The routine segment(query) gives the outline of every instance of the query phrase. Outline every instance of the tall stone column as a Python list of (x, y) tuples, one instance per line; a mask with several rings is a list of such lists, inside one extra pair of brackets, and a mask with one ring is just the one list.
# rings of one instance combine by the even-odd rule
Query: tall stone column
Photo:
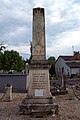
[(32, 58), (30, 64), (28, 65), (29, 73), (28, 82), (29, 80), (28, 88), (28, 92), (26, 98), (23, 100), (21, 105), (20, 108), (21, 111), (24, 111), (25, 108), (25, 112), (29, 114), (30, 113), (34, 112), (39, 113), (37, 112), (45, 113), (53, 111), (56, 111), (57, 107), (57, 104), (54, 103), (53, 98), (50, 92), (50, 88), (49, 73), (49, 69), (50, 67), (47, 60), (46, 59), (46, 53), (45, 36), (45, 17), (44, 8), (34, 8), (33, 11), (33, 23), (32, 40)]
[(34, 97), (38, 98), (37, 97), (41, 98), (45, 97), (49, 97), (51, 96), (50, 91), (49, 73), (49, 70), (50, 66), (49, 66), (47, 61), (46, 58), (46, 52), (45, 37), (45, 17), (44, 8), (34, 8), (33, 11), (33, 23), (32, 38), (32, 59), (30, 64), (29, 65), (29, 87), (28, 94), (30, 97)]
[(44, 8), (34, 8), (33, 11), (33, 23), (32, 38), (32, 60), (45, 60), (46, 58), (46, 53), (45, 38), (45, 13)]

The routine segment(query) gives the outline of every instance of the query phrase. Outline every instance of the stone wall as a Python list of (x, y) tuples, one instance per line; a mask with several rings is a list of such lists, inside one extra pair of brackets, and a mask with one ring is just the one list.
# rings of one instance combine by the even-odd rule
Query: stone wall
[(22, 92), (26, 92), (27, 88), (27, 74), (0, 74), (0, 92), (1, 92), (5, 91), (5, 87), (7, 84), (11, 84), (13, 87), (13, 91)]

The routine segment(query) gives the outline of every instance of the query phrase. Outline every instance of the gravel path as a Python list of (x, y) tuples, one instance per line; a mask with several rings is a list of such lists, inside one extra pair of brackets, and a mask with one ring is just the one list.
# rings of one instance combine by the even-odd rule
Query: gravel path
[[(72, 89), (70, 87), (69, 90), (68, 94), (64, 95), (60, 95), (56, 96), (56, 99), (59, 106), (59, 115), (57, 116), (46, 116), (42, 118), (36, 118), (26, 115), (20, 115), (19, 112), (19, 106), (21, 102), (26, 95), (25, 93), (13, 93), (13, 98), (12, 102), (8, 102), (0, 101), (0, 120), (80, 120), (80, 100), (77, 99), (73, 93)], [(80, 91), (76, 91), (76, 93), (78, 96), (79, 98), (80, 96)], [(0, 99), (3, 94), (1, 93), (0, 93)]]

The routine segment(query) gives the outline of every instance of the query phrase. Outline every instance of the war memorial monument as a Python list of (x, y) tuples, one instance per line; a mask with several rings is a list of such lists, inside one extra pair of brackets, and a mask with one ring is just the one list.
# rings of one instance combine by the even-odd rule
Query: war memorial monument
[(28, 92), (25, 99), (22, 102), (20, 106), (20, 111), (24, 113), (24, 114), (39, 113), (52, 113), (56, 111), (58, 107), (58, 106), (55, 102), (54, 104), (54, 100), (50, 92), (50, 86), (49, 75), (49, 71), (50, 65), (49, 65), (47, 60), (46, 59), (46, 49), (45, 32), (45, 15), (44, 8), (33, 8), (33, 20), (32, 37), (32, 57), (31, 61), (28, 66), (29, 72), (28, 81), (29, 83), (28, 88)]

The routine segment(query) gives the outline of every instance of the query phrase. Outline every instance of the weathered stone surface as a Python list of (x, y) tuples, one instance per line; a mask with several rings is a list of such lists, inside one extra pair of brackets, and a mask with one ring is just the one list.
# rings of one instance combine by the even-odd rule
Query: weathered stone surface
[(58, 114), (58, 105), (54, 103), (55, 104), (23, 104), (25, 103), (21, 104), (20, 109), (19, 113), (20, 112), (26, 114), (38, 113), (36, 114), (41, 113), (46, 113), (46, 114), (50, 113), (54, 114)]
[[(28, 96), (32, 96), (30, 97), (34, 96), (37, 97), (39, 94), (40, 92), (41, 94), (40, 98), (41, 97), (45, 96), (43, 97), (49, 97), (50, 95), (50, 86), (49, 77), (49, 73), (47, 69), (41, 69), (37, 68), (35, 69), (31, 69), (29, 72), (29, 83), (30, 81), (29, 85)], [(38, 95), (37, 94), (38, 91)]]
[(33, 34), (32, 41), (32, 60), (45, 60), (46, 58), (46, 54), (45, 39), (45, 21), (44, 12), (44, 8), (34, 8), (33, 11), (33, 31), (32, 36)]
[(33, 31), (32, 48), (32, 58), (31, 62), (28, 66), (29, 71), (28, 82), (28, 92), (26, 98), (23, 100), (21, 105), (20, 106), (20, 111), (22, 111), (22, 113), (30, 114), (34, 112), (39, 113), (39, 114), (42, 113), (53, 112), (58, 111), (58, 105), (54, 103), (53, 98), (50, 92), (50, 87), (49, 74), (49, 70), (50, 66), (47, 61), (45, 55), (46, 57), (45, 44), (45, 27), (44, 12), (44, 8), (34, 8), (33, 11)]
[(4, 96), (2, 100), (8, 102), (12, 101), (12, 85), (10, 85), (8, 84), (5, 88), (5, 92)]

